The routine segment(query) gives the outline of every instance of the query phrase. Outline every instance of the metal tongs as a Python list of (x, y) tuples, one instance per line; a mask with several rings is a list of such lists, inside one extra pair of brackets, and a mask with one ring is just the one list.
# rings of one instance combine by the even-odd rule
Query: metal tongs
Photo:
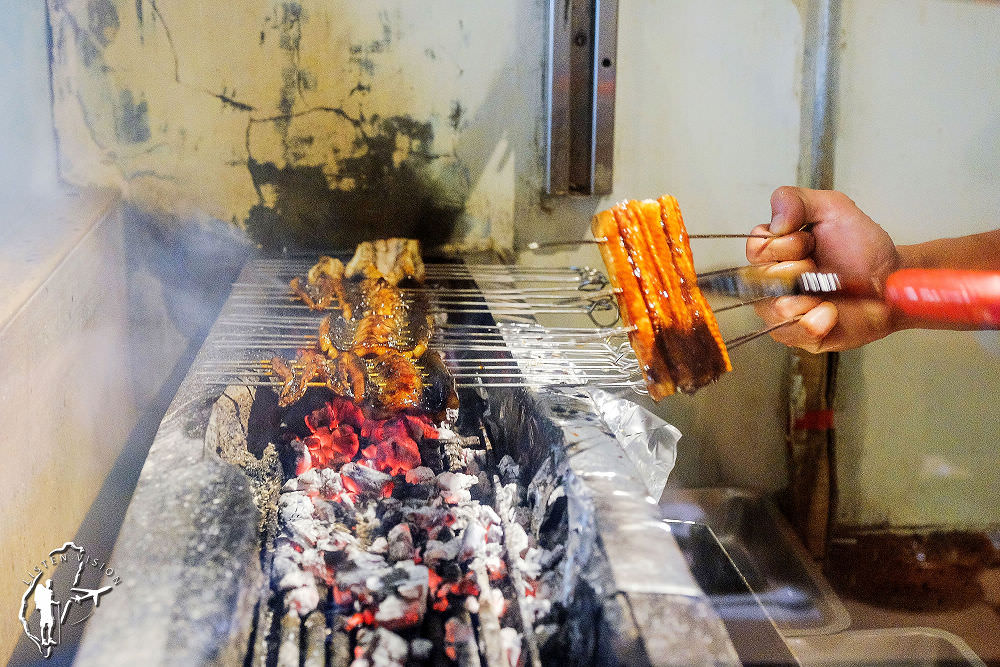
[(903, 269), (890, 274), (880, 295), (872, 284), (845, 280), (838, 273), (820, 272), (806, 272), (789, 275), (773, 275), (766, 267), (748, 266), (737, 269), (699, 274), (698, 284), (702, 289), (738, 297), (750, 301), (789, 295), (844, 296), (882, 298), (887, 304), (909, 316), (925, 320), (965, 325), (987, 329), (1000, 329), (1000, 272), (941, 269)]

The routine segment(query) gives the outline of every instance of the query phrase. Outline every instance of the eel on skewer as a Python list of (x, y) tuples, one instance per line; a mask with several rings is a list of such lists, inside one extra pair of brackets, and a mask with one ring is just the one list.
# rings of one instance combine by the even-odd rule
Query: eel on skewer
[(622, 317), (630, 328), (629, 339), (638, 359), (651, 396), (658, 400), (679, 390), (689, 394), (712, 382), (731, 369), (731, 364), (714, 315), (698, 286), (686, 230), (675, 198), (665, 195), (658, 200), (625, 201), (596, 215), (591, 223), (594, 237), (607, 239), (601, 245), (601, 252), (612, 284), (616, 289)]
[(321, 256), (316, 264), (310, 268), (305, 280), (297, 276), (290, 281), (289, 286), (293, 294), (301, 300), (312, 310), (326, 310), (333, 306), (340, 309), (346, 319), (350, 319), (353, 313), (346, 291), (344, 283), (345, 268), (340, 260), (325, 256)]
[(301, 399), (305, 394), (310, 383), (320, 382), (324, 384), (333, 392), (360, 403), (366, 397), (366, 367), (362, 360), (350, 352), (341, 352), (334, 360), (314, 349), (300, 350), (295, 362), (290, 363), (278, 356), (273, 357), (271, 361), (272, 372), (283, 382), (279, 394), (279, 406), (286, 407)]

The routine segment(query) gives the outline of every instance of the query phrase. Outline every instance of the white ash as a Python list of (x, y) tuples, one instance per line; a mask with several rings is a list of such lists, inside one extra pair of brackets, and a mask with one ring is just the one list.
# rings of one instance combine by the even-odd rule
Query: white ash
[(370, 577), (378, 577), (387, 572), (390, 568), (388, 563), (381, 555), (369, 553), (358, 545), (350, 545), (344, 550), (345, 560), (336, 568), (335, 578), (337, 586), (342, 590), (350, 590), (358, 592), (368, 592), (367, 583)]
[(459, 437), (457, 433), (456, 433), (446, 426), (443, 425), (437, 429), (438, 433), (438, 440), (446, 440), (455, 439)]
[(466, 561), (470, 560), (484, 550), (487, 543), (487, 530), (479, 521), (473, 521), (468, 525), (463, 533), (461, 548), (459, 551), (459, 557), (462, 561)]
[(314, 511), (314, 506), (308, 495), (302, 491), (294, 491), (280, 494), (278, 510), (283, 523), (290, 523), (297, 520), (307, 519), (311, 519)]

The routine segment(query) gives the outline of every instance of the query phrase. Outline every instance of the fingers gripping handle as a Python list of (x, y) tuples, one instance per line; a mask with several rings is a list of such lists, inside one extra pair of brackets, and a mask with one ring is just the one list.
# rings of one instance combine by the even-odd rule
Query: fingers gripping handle
[(892, 273), (886, 282), (885, 297), (888, 302), (910, 316), (937, 321), (961, 323), (992, 329), (1000, 328), (1000, 272), (947, 270), (943, 269), (905, 269)]

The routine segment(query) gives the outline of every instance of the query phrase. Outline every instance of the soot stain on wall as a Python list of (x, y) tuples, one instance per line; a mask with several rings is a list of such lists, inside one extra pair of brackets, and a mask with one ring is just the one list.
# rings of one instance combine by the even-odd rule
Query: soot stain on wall
[(90, 31), (98, 42), (104, 47), (108, 47), (117, 34), (120, 27), (120, 22), (117, 9), (111, 0), (91, 0), (88, 4), (88, 24)]
[(126, 89), (119, 92), (119, 101), (115, 108), (115, 133), (119, 140), (128, 143), (140, 143), (148, 141), (151, 135), (148, 119), (148, 111), (146, 99), (142, 98), (136, 103), (132, 91)]
[[(273, 192), (273, 206), (263, 200), (252, 208), (246, 221), (247, 232), (266, 248), (350, 248), (360, 239), (393, 236), (417, 238), (428, 244), (437, 244), (451, 239), (463, 207), (460, 200), (450, 196), (425, 172), (433, 161), (442, 157), (428, 152), (434, 138), (430, 123), (419, 122), (406, 115), (366, 121), (366, 131), (359, 132), (354, 152), (336, 161), (337, 173), (331, 177), (321, 165), (286, 164), (280, 167), (271, 162), (259, 162), (251, 156), (247, 164), (255, 187), (260, 191), (266, 187)], [(404, 159), (399, 161), (398, 146), (407, 142), (413, 147)], [(302, 141), (311, 144), (317, 138), (310, 136)]]

